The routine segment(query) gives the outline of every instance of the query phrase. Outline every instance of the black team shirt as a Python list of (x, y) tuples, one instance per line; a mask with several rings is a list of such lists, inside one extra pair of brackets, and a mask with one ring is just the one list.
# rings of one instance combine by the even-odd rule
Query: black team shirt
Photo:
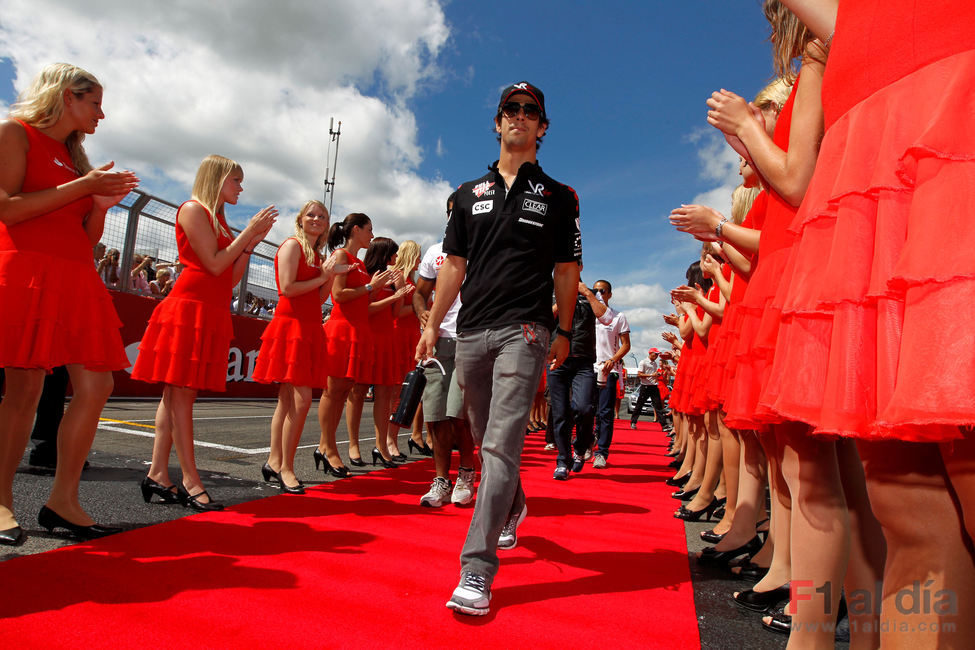
[(537, 164), (525, 162), (520, 168), (512, 186), (506, 194), (504, 181), (495, 162), (484, 177), (460, 185), (446, 230), (443, 247), (445, 254), (467, 258), (466, 276), (461, 288), (462, 306), (458, 316), (458, 332), (536, 322), (552, 330), (556, 323), (551, 312), (554, 264), (581, 261), (582, 254), (578, 199), (573, 189), (547, 176)]

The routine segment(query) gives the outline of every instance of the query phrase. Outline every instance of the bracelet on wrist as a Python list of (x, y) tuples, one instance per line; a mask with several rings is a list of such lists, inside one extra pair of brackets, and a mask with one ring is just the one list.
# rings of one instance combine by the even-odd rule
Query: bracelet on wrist
[(367, 293), (371, 293), (373, 291), (373, 287), (370, 282), (363, 286), (365, 288)]
[(556, 325), (555, 332), (556, 336), (560, 335), (566, 338), (571, 340), (571, 332), (563, 329)]
[(722, 231), (723, 225), (729, 221), (727, 217), (722, 216), (721, 220), (719, 222), (715, 228), (715, 234), (718, 238), (720, 240), (722, 236)]

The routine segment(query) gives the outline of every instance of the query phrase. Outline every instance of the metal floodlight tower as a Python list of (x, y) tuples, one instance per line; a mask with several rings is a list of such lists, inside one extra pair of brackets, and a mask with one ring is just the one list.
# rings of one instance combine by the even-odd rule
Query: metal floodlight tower
[[(338, 128), (333, 130), (334, 118), (330, 118), (329, 135), (330, 137), (326, 154), (326, 164), (324, 180), (324, 188), (323, 203), (326, 203), (329, 214), (331, 214), (334, 197), (335, 187), (335, 177), (337, 165), (339, 142), (341, 134), (341, 121), (338, 122)], [(335, 143), (334, 156), (332, 153), (332, 143)], [(331, 178), (329, 177), (330, 167), (331, 164)]]

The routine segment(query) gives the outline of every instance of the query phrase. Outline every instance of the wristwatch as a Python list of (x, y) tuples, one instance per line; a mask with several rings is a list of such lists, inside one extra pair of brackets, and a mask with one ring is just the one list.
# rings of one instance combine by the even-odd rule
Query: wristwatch
[(365, 289), (366, 287), (367, 293), (371, 293), (373, 289), (372, 285), (369, 283), (368, 283), (364, 285)]
[(558, 326), (556, 326), (555, 330), (555, 334), (557, 335), (561, 335), (571, 340), (571, 332), (563, 329)]

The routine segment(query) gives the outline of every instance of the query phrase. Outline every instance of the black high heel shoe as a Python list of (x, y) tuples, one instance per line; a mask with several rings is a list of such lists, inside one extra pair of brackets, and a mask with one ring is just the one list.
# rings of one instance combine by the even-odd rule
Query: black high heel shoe
[(0, 531), (0, 545), (17, 546), (23, 543), (27, 537), (19, 525), (12, 528)]
[(736, 593), (732, 596), (736, 604), (747, 609), (758, 612), (763, 612), (789, 597), (790, 593), (790, 586), (788, 582), (785, 585), (767, 592), (758, 592), (752, 589), (748, 589)]
[(164, 486), (146, 476), (141, 482), (140, 487), (145, 503), (150, 503), (151, 499), (154, 494), (160, 497), (161, 503), (168, 504), (176, 504), (180, 501), (177, 495), (175, 485)]
[(277, 480), (280, 484), (281, 480), (277, 472), (274, 471), (266, 461), (261, 469), (261, 471), (264, 481), (268, 483), (273, 483), (274, 480)]
[(401, 464), (407, 462), (408, 458), (400, 452), (396, 454), (391, 454), (391, 460), (396, 463), (400, 463)]
[(77, 538), (84, 541), (103, 537), (123, 531), (121, 528), (103, 526), (96, 524), (85, 526), (78, 525), (70, 522), (46, 506), (42, 506), (38, 515), (38, 523), (44, 528), (51, 532), (56, 528), (63, 528)]
[(354, 466), (359, 467), (363, 467), (367, 464), (362, 460), (361, 456), (353, 458), (350, 454), (349, 459), (349, 463)]
[(313, 452), (313, 456), (315, 463), (316, 470), (318, 470), (320, 465), (324, 465), (324, 473), (340, 478), (348, 477), (350, 474), (348, 467), (342, 466), (337, 467), (332, 466), (325, 456), (316, 448)]
[(748, 560), (738, 565), (738, 572), (731, 571), (732, 573), (741, 579), (756, 582), (765, 577), (769, 570), (769, 567), (762, 567)]
[(703, 550), (698, 558), (698, 563), (722, 566), (727, 566), (730, 561), (741, 556), (751, 556), (758, 552), (761, 548), (762, 544), (759, 538), (755, 536), (748, 542), (740, 547), (726, 551), (718, 551), (713, 547), (708, 547)]
[(683, 463), (681, 460), (679, 460), (675, 459), (675, 460), (668, 463), (667, 467), (677, 470), (680, 468)]
[(414, 441), (412, 438), (408, 438), (408, 448), (411, 454), (414, 450), (418, 453), (424, 456), (431, 457), (433, 456), (433, 451), (431, 447), (424, 441), (422, 446)]
[(378, 449), (378, 447), (373, 449), (372, 454), (373, 466), (375, 466), (380, 463), (381, 463), (384, 468), (394, 468), (398, 466), (391, 460), (386, 460)]
[[(189, 495), (188, 491), (181, 485), (177, 488), (177, 493), (184, 507), (189, 507), (198, 511), (204, 512), (213, 511), (221, 511), (225, 507), (220, 503), (213, 501), (206, 489), (194, 495)], [(203, 502), (198, 499), (204, 495), (211, 499), (207, 502)]]
[(680, 477), (672, 477), (665, 480), (665, 484), (675, 487), (683, 487), (687, 482), (691, 476), (691, 472), (690, 472)]
[(686, 508), (682, 505), (674, 515), (675, 518), (681, 519), (687, 521), (699, 521), (702, 515), (706, 515), (709, 522), (717, 505), (717, 500), (713, 498), (711, 502), (705, 508), (696, 511)]
[(689, 501), (694, 498), (698, 492), (701, 486), (690, 491), (682, 489), (671, 494), (672, 498), (678, 499), (684, 501)]
[(711, 544), (717, 544), (724, 538), (725, 534), (719, 534), (715, 533), (713, 529), (709, 530), (700, 532), (700, 536), (702, 540)]

